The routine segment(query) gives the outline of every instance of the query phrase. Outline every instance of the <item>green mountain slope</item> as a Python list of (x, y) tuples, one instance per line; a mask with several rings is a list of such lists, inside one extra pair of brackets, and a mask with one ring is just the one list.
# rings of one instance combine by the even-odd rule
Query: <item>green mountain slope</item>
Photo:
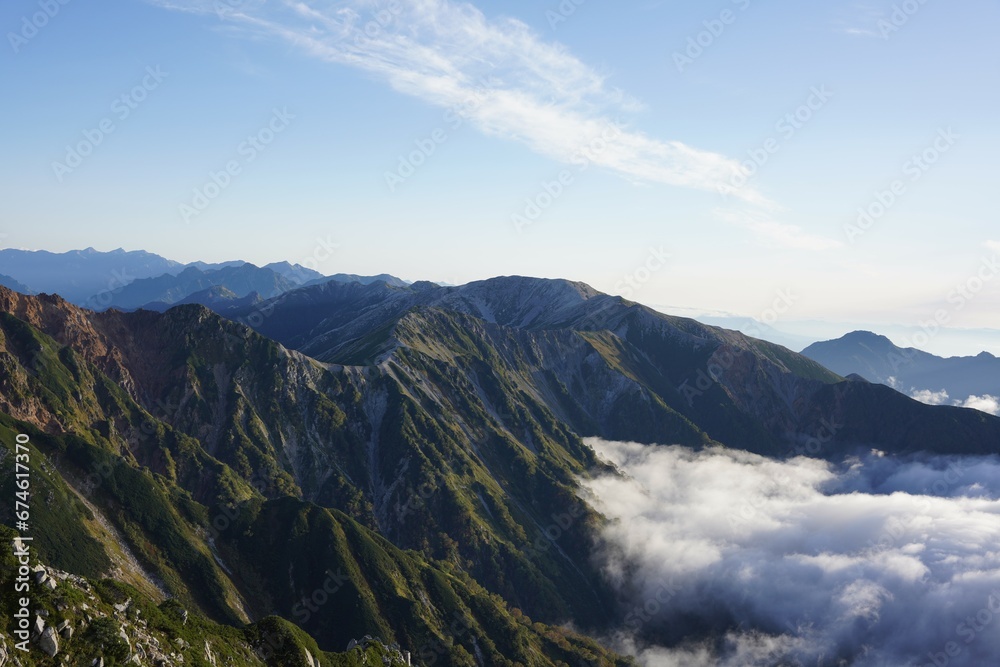
[[(295, 526), (299, 515), (321, 517), (305, 531), (306, 540), (337, 542), (328, 560), (361, 571), (354, 609), (365, 609), (359, 621), (344, 625), (345, 609), (332, 605), (303, 624), (322, 640), (328, 627), (449, 647), (454, 639), (448, 620), (458, 602), (476, 613), (466, 649), (450, 649), (439, 664), (466, 664), (463, 652), (478, 647), (492, 664), (504, 664), (503, 655), (519, 655), (525, 664), (552, 664), (571, 656), (607, 656), (603, 649), (585, 639), (533, 623), (463, 573), (480, 554), (489, 553), (512, 589), (519, 583), (534, 582), (544, 590), (526, 589), (536, 607), (568, 615), (572, 609), (554, 583), (511, 542), (504, 546), (499, 529), (519, 532), (513, 520), (483, 528), (461, 494), (441, 496), (455, 503), (457, 528), (479, 529), (484, 539), (463, 549), (443, 531), (426, 551), (443, 553), (451, 563), (405, 553), (345, 514), (301, 501), (303, 486), (322, 496), (323, 484), (302, 484), (318, 467), (295, 468), (304, 458), (281, 456), (288, 448), (270, 449), (269, 426), (308, 406), (309, 422), (302, 431), (322, 432), (316, 446), (335, 458), (337, 448), (366, 450), (364, 442), (354, 441), (336, 402), (305, 380), (310, 377), (360, 415), (359, 392), (348, 384), (370, 381), (355, 374), (337, 375), (201, 308), (178, 309), (162, 316), (152, 313), (89, 315), (51, 298), (10, 307), (77, 344), (80, 354), (9, 314), (2, 320), (4, 372), (0, 381), (8, 438), (14, 431), (31, 434), (37, 460), (53, 466), (52, 484), (60, 489), (59, 520), (77, 529), (76, 542), (101, 546), (82, 563), (84, 552), (61, 538), (39, 547), (46, 558), (69, 571), (101, 574), (107, 563), (134, 560), (127, 577), (155, 597), (158, 590), (225, 623), (238, 623), (270, 613), (282, 613), (296, 621), (294, 601), (330, 568), (315, 558), (301, 564), (302, 580), (274, 577), (275, 567), (260, 554), (282, 554), (282, 570), (311, 550), (281, 551), (286, 539), (264, 544), (244, 541), (284, 535), (272, 525), (275, 515)], [(388, 384), (384, 396), (415, 416), (413, 423), (378, 423), (383, 446), (415, 447), (428, 424), (405, 393)], [(192, 396), (159, 419), (132, 398), (145, 398), (153, 409), (176, 392)], [(375, 512), (348, 500), (340, 504), (368, 524), (379, 522)], [(294, 401), (277, 401), (290, 373), (299, 373)], [(111, 344), (125, 321), (139, 347)], [(39, 530), (58, 535), (55, 518), (41, 516)], [(245, 368), (272, 368), (250, 381), (240, 376)], [(227, 401), (216, 401), (225, 372), (241, 381), (225, 380)], [(493, 489), (494, 511), (503, 518), (503, 494)], [(443, 488), (461, 491), (460, 479), (444, 479)], [(158, 341), (140, 337), (146, 325), (160, 334)], [(271, 510), (263, 495), (278, 498), (280, 510)], [(114, 383), (95, 362), (123, 380)], [(241, 472), (238, 464), (259, 456)], [(412, 581), (404, 590), (389, 583)], [(226, 338), (219, 329), (243, 334)]]

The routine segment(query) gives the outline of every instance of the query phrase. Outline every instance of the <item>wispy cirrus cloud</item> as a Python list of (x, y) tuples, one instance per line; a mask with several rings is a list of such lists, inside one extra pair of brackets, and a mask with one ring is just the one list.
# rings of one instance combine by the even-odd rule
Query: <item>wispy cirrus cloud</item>
[(881, 37), (878, 33), (872, 30), (866, 28), (852, 27), (843, 28), (843, 33), (857, 37)]
[(809, 233), (797, 225), (779, 222), (764, 213), (742, 209), (716, 209), (713, 213), (719, 219), (751, 231), (765, 244), (788, 249), (814, 251), (824, 251), (844, 246), (840, 241), (824, 236)]
[(884, 10), (878, 7), (861, 4), (844, 9), (842, 17), (835, 22), (835, 30), (853, 37), (881, 38), (883, 36), (875, 28), (878, 21), (884, 14)]
[[(445, 0), (386, 1), (346, 0), (341, 2), (291, 1), (268, 3), (251, 0), (149, 0), (155, 4), (171, 10), (220, 15), (228, 25), (250, 33), (283, 39), (314, 58), (363, 70), (399, 92), (445, 109), (458, 109), (483, 134), (521, 143), (536, 153), (569, 164), (610, 125), (626, 127), (590, 162), (635, 181), (714, 191), (740, 171), (740, 162), (719, 154), (629, 129), (620, 117), (641, 108), (640, 102), (610, 85), (605, 75), (580, 60), (562, 44), (544, 40), (526, 24), (514, 18), (489, 18), (472, 4)], [(736, 194), (747, 202), (766, 203), (766, 199), (750, 187)]]

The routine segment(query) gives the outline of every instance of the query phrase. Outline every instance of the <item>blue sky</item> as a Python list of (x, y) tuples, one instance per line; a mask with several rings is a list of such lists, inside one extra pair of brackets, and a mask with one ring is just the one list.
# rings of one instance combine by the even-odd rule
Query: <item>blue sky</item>
[[(775, 327), (816, 320), (918, 328), (935, 320), (946, 329), (1000, 329), (1000, 282), (993, 259), (1000, 251), (993, 193), (1000, 142), (997, 27), (1000, 7), (985, 0), (803, 3), (718, 0), (702, 3), (565, 1), (488, 3), (413, 1), (112, 0), (100, 3), (17, 0), (0, 9), (5, 39), (0, 74), (10, 95), (0, 111), (5, 134), (0, 215), (0, 245), (61, 251), (81, 247), (145, 249), (179, 260), (305, 261), (325, 272), (381, 273), (458, 283), (505, 273), (570, 278), (667, 310), (773, 319)], [(972, 345), (999, 351), (987, 332)]]

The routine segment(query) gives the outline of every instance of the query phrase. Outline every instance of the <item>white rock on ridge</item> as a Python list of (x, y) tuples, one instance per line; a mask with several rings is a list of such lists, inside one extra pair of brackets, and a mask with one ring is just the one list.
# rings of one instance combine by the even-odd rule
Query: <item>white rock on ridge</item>
[(205, 659), (208, 663), (214, 667), (218, 666), (216, 658), (212, 652), (208, 640), (205, 640), (204, 649), (204, 655)]
[(304, 648), (306, 656), (306, 661), (309, 667), (321, 667), (320, 661), (313, 656), (309, 650)]

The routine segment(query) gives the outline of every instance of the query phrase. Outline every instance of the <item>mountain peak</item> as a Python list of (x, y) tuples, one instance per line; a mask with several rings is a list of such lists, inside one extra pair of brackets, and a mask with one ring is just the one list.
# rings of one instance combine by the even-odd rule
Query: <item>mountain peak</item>
[(868, 330), (857, 330), (842, 336), (840, 340), (854, 342), (877, 342), (883, 344), (894, 345), (888, 337)]
[(974, 357), (969, 356), (944, 358), (912, 347), (902, 348), (892, 343), (887, 337), (867, 331), (855, 331), (835, 340), (815, 343), (802, 350), (803, 354), (845, 377), (856, 373), (872, 382), (885, 384), (917, 396), (922, 391), (947, 391), (948, 395), (959, 399), (970, 396), (996, 395), (998, 388), (998, 358), (985, 351)]
[(564, 321), (569, 313), (577, 310), (589, 300), (602, 295), (587, 284), (563, 279), (549, 279), (518, 276), (504, 276), (473, 282), (450, 290), (443, 303), (490, 322), (518, 327), (535, 327)]

